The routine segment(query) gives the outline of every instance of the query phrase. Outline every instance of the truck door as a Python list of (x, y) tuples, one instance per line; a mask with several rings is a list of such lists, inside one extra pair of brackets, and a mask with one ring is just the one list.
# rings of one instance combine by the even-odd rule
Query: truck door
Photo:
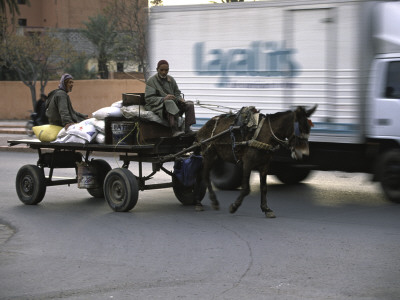
[(379, 74), (375, 74), (374, 78), (378, 81), (374, 86), (377, 90), (373, 93), (377, 96), (373, 99), (374, 103), (371, 107), (372, 109), (371, 115), (372, 117), (371, 123), (373, 128), (373, 134), (378, 137), (400, 137), (400, 64), (400, 60), (381, 60), (375, 70)]
[(291, 105), (304, 105), (304, 101), (312, 101), (319, 104), (318, 110), (320, 114), (327, 115), (332, 110), (331, 106), (334, 105), (334, 100), (328, 92), (330, 90), (329, 85), (329, 69), (335, 67), (335, 51), (331, 50), (335, 48), (335, 35), (334, 8), (318, 8), (316, 9), (307, 9), (291, 10), (287, 11), (288, 18), (286, 18), (287, 25), (285, 34), (289, 47), (296, 50), (295, 57), (301, 66), (302, 74), (301, 78), (292, 78), (293, 81), (301, 86), (301, 89), (294, 89), (287, 91), (286, 98), (291, 100)]

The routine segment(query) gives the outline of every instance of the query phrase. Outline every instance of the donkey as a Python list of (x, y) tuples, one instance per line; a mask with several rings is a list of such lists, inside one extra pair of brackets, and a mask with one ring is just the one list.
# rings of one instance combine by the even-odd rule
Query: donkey
[[(274, 212), (268, 207), (266, 198), (267, 190), (266, 180), (269, 164), (273, 154), (277, 149), (283, 146), (291, 150), (292, 157), (295, 159), (301, 159), (303, 154), (309, 156), (308, 140), (312, 123), (309, 117), (315, 112), (317, 105), (308, 110), (301, 106), (297, 107), (294, 111), (279, 112), (274, 114), (264, 116), (260, 114), (259, 120), (255, 130), (251, 131), (243, 130), (243, 125), (240, 130), (229, 130), (234, 125), (238, 116), (234, 114), (228, 114), (217, 116), (209, 120), (198, 132), (196, 136), (196, 140), (201, 146), (201, 151), (203, 158), (203, 163), (202, 178), (203, 184), (207, 185), (212, 206), (215, 210), (219, 209), (219, 203), (210, 180), (210, 171), (218, 159), (228, 162), (237, 163), (241, 163), (243, 168), (242, 187), (240, 194), (236, 201), (230, 205), (230, 213), (235, 213), (242, 203), (244, 197), (250, 193), (250, 186), (249, 182), (251, 171), (255, 170), (259, 171), (261, 199), (261, 210), (269, 218), (275, 218)], [(201, 199), (196, 199), (196, 211), (202, 211), (203, 207), (201, 203)], [(212, 140), (209, 138), (228, 130), (229, 131)], [(209, 142), (201, 142), (209, 139)]]

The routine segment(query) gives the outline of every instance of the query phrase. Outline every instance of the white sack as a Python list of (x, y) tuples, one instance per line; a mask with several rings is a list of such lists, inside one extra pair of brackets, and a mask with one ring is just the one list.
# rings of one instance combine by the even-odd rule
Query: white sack
[(105, 107), (96, 111), (92, 114), (94, 118), (98, 119), (99, 120), (103, 120), (107, 117), (122, 117), (121, 108), (117, 107)]

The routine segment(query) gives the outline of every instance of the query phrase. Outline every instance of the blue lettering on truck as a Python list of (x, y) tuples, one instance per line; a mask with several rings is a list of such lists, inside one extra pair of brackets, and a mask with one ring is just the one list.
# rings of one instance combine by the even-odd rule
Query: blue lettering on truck
[(206, 50), (205, 42), (195, 43), (194, 48), (195, 70), (197, 75), (204, 76), (221, 76), (220, 86), (229, 85), (229, 76), (249, 76), (272, 77), (291, 77), (298, 76), (300, 72), (300, 68), (299, 64), (295, 62), (293, 56), (296, 50), (286, 48), (285, 43), (273, 42), (266, 42), (256, 41), (251, 43), (248, 48), (214, 49), (210, 49)]

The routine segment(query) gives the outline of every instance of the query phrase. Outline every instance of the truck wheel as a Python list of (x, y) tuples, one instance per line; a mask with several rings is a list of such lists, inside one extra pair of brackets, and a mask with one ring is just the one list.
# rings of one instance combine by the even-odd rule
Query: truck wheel
[(207, 188), (205, 184), (195, 182), (197, 183), (191, 187), (187, 187), (182, 184), (179, 179), (174, 176), (172, 176), (173, 190), (175, 195), (180, 202), (184, 205), (194, 205), (196, 204), (196, 200), (195, 196), (197, 193), (200, 201), (204, 198)]
[(311, 170), (303, 168), (299, 168), (291, 166), (279, 166), (275, 175), (282, 183), (287, 184), (295, 184), (299, 183), (307, 178), (311, 172)]
[(138, 186), (137, 181), (135, 177), (128, 169), (122, 168), (117, 168), (108, 172), (108, 173), (104, 181), (104, 187), (103, 185), (105, 199), (111, 208), (112, 209), (117, 212), (126, 212), (131, 210), (136, 204), (138, 200)]
[(392, 150), (383, 154), (380, 161), (378, 168), (380, 182), (383, 190), (388, 199), (393, 202), (400, 203), (400, 150)]
[(91, 188), (87, 189), (88, 193), (92, 196), (96, 198), (104, 198), (104, 191), (103, 186), (105, 178), (108, 173), (112, 169), (110, 165), (105, 160), (99, 159), (94, 159), (90, 162), (90, 166), (95, 168), (95, 172), (96, 180), (100, 187), (96, 188)]
[(241, 186), (242, 181), (243, 169), (241, 165), (236, 165), (232, 163), (225, 162), (219, 159), (212, 169), (210, 173), (210, 178), (215, 187), (221, 190), (233, 190)]
[(46, 181), (43, 170), (35, 165), (25, 165), (19, 169), (16, 178), (16, 188), (17, 194), (19, 198), (24, 204), (29, 205), (35, 205), (41, 202), (46, 192)]

